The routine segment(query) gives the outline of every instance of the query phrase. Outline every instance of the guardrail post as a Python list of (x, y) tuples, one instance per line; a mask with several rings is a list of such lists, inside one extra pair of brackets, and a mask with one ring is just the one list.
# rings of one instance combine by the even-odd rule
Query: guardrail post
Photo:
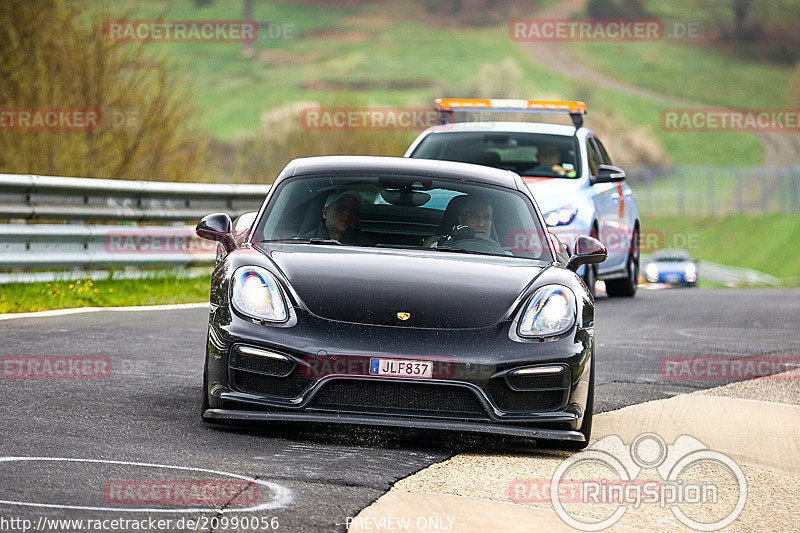
[(711, 217), (717, 216), (716, 215), (714, 180), (714, 175), (713, 171), (709, 167), (707, 176), (708, 182), (708, 212)]
[(800, 174), (796, 169), (793, 178), (793, 186), (794, 212), (796, 213), (800, 213)]

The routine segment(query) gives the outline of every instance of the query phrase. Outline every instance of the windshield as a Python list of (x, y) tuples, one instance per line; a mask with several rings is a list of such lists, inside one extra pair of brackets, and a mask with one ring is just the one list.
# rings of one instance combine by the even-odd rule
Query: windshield
[(426, 135), (410, 157), (419, 158), (458, 161), (494, 167), (513, 171), (522, 176), (575, 178), (578, 174), (578, 146), (575, 138), (561, 135), (506, 132), (436, 132)]
[(500, 187), (425, 177), (393, 176), (321, 176), (295, 177), (279, 184), (256, 228), (256, 239), (261, 242), (289, 242), (314, 244), (421, 249), (446, 253), (468, 253), (520, 257), (548, 261), (552, 258), (532, 202), (520, 192)]
[(653, 260), (660, 262), (686, 262), (692, 260), (690, 255), (686, 252), (678, 251), (671, 251), (667, 252), (655, 252), (653, 255)]

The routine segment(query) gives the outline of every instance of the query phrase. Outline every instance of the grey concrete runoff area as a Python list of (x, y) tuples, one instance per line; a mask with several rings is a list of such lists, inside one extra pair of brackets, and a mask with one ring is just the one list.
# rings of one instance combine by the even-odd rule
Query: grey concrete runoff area
[[(556, 527), (565, 525), (549, 509), (508, 503), (508, 479), (546, 471), (569, 454), (522, 446), (518, 441), (450, 433), (332, 426), (261, 425), (227, 429), (206, 425), (199, 420), (199, 400), (208, 309), (198, 308), (99, 311), (0, 321), (4, 356), (57, 355), (95, 356), (111, 364), (105, 379), (0, 379), (3, 401), (0, 411), (0, 531), (11, 531), (25, 520), (59, 531), (81, 531), (77, 522), (58, 529), (55, 520), (170, 519), (174, 531), (180, 518), (199, 520), (194, 531), (254, 531), (277, 525), (280, 531), (362, 531), (355, 518), (386, 514), (383, 502), (401, 492), (410, 496), (390, 509), (440, 512), (438, 525), (447, 526), (448, 509), (472, 509), (450, 526), (457, 530), (536, 530), (535, 523), (520, 520), (519, 510)], [(797, 380), (758, 380), (723, 386), (733, 379), (664, 376), (663, 358), (695, 357), (800, 356), (800, 289), (679, 289), (641, 292), (633, 299), (598, 298), (595, 331), (597, 347), (597, 438), (616, 433), (625, 440), (651, 428), (670, 441), (682, 430), (714, 444), (742, 462), (750, 480), (763, 479), (766, 485), (754, 482), (741, 524), (751, 526), (746, 512), (783, 513), (781, 506), (763, 507), (757, 494), (781, 495), (797, 481), (798, 424), (791, 428), (786, 447), (763, 454), (763, 464), (753, 464), (750, 451), (730, 442), (764, 443), (758, 411), (722, 400), (777, 406), (788, 417), (799, 402)], [(121, 480), (208, 480), (211, 476), (258, 488), (258, 497), (243, 503), (230, 498), (211, 506), (132, 505), (113, 496)], [(672, 521), (657, 527), (641, 513), (629, 516), (614, 527), (674, 530)], [(776, 516), (773, 529), (800, 526), (789, 517)], [(705, 405), (705, 426), (685, 414)], [(455, 474), (467, 468), (468, 477)], [(243, 521), (232, 528), (233, 517)], [(513, 471), (514, 464), (529, 471)], [(219, 520), (227, 517), (227, 530)]]

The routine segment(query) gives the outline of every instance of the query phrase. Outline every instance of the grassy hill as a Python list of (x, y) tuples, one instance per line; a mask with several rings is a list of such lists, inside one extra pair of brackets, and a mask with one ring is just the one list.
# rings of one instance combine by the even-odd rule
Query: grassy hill
[[(241, 44), (206, 43), (152, 44), (153, 50), (168, 54), (174, 67), (186, 73), (196, 102), (205, 113), (203, 124), (208, 134), (225, 142), (237, 139), (257, 129), (263, 112), (298, 100), (328, 101), (332, 95), (353, 95), (370, 105), (429, 106), (436, 96), (461, 94), (475, 85), (474, 80), (483, 65), (495, 65), (510, 57), (522, 69), (522, 93), (508, 96), (535, 96), (585, 97), (591, 107), (587, 125), (592, 126), (591, 109), (604, 110), (624, 118), (631, 127), (643, 127), (659, 140), (675, 164), (750, 165), (761, 162), (762, 146), (752, 134), (697, 134), (669, 135), (659, 129), (659, 112), (666, 106), (648, 100), (573, 82), (539, 65), (509, 38), (506, 22), (479, 27), (447, 23), (418, 14), (413, 3), (373, 2), (346, 2), (347, 7), (318, 7), (311, 2), (298, 5), (264, 0), (255, 2), (254, 20), (292, 27), (296, 38), (259, 39), (253, 57), (243, 57)], [(633, 71), (625, 75), (638, 83), (668, 88), (669, 83), (656, 76), (651, 81), (647, 74), (653, 63), (678, 85), (695, 74), (691, 65), (706, 68), (699, 60), (680, 71), (680, 61), (692, 58), (695, 51), (687, 47), (676, 60), (667, 53), (642, 54), (641, 43), (628, 43), (622, 52), (614, 46), (586, 45), (587, 57), (601, 68), (615, 71), (631, 60)], [(206, 7), (197, 7), (192, 1), (173, 3), (160, 0), (142, 0), (129, 18), (202, 19), (241, 19), (241, 3), (215, 1)], [(750, 94), (761, 87), (781, 81), (784, 74), (745, 66), (738, 70), (720, 63), (708, 72), (726, 69), (737, 72), (739, 94)], [(689, 98), (708, 94), (708, 86), (702, 82), (681, 85)], [(535, 13), (537, 2), (531, 2), (531, 14)], [(759, 97), (768, 99), (769, 91)]]

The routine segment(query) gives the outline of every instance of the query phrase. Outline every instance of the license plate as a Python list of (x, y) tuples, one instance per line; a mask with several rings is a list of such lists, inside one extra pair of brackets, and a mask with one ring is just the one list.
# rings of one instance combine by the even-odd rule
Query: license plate
[(667, 281), (671, 283), (675, 283), (680, 281), (681, 277), (680, 275), (676, 274), (671, 274), (667, 276)]
[(373, 375), (399, 377), (426, 378), (432, 378), (433, 363), (429, 361), (419, 361), (384, 358), (371, 358), (369, 374)]

